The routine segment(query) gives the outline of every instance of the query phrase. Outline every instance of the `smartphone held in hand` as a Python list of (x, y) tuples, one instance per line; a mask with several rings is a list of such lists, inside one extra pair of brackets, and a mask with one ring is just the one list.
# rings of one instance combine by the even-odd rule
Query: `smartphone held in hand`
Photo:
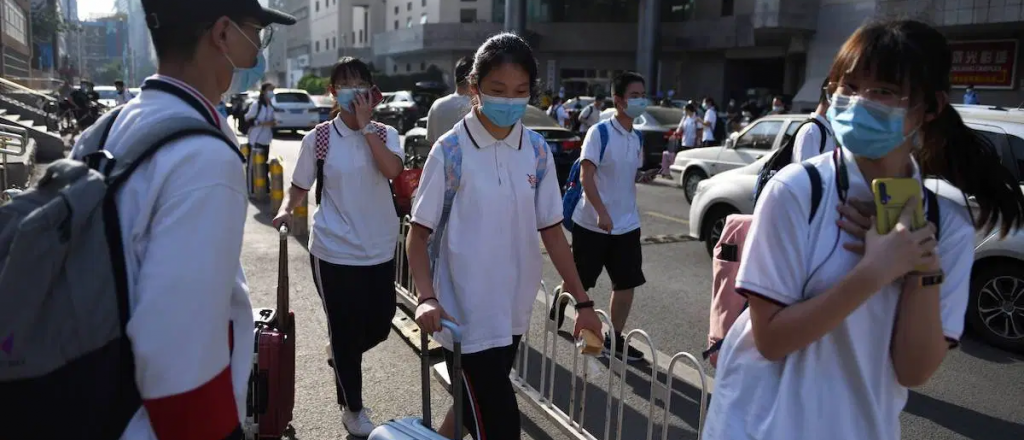
[(878, 233), (883, 235), (888, 233), (895, 227), (906, 204), (916, 196), (916, 204), (914, 208), (912, 229), (915, 230), (926, 226), (922, 197), (922, 187), (919, 181), (913, 178), (883, 178), (872, 181), (872, 188), (876, 209), (876, 229)]

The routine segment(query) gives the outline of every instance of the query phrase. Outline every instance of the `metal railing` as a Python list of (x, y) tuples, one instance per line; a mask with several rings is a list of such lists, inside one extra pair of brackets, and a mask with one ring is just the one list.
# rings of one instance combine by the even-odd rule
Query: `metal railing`
[(10, 172), (8, 161), (8, 156), (20, 157), (27, 153), (30, 140), (28, 132), (25, 128), (4, 124), (0, 124), (0, 167), (2, 167), (2, 181), (0, 181), (3, 191), (0, 195), (0, 203), (4, 203), (10, 200), (16, 194), (21, 191), (10, 187), (8, 179)]
[[(541, 286), (545, 299), (545, 323), (541, 342), (539, 367), (540, 372), (536, 387), (530, 380), (530, 358), (533, 348), (529, 331), (522, 336), (510, 378), (516, 390), (568, 436), (582, 440), (599, 440), (585, 426), (591, 356), (582, 355), (573, 343), (568, 404), (565, 410), (554, 401), (565, 396), (556, 393), (556, 371), (560, 365), (557, 360), (559, 331), (556, 321), (547, 319), (547, 312), (557, 300), (573, 306), (577, 301), (568, 293), (549, 291), (542, 281)], [(674, 369), (678, 362), (689, 362), (698, 373), (700, 385), (699, 412), (696, 424), (697, 439), (701, 439), (707, 404), (707, 377), (699, 360), (688, 352), (679, 352), (673, 356), (663, 372), (658, 366), (657, 353), (653, 340), (645, 331), (637, 329), (624, 334), (625, 344), (638, 337), (644, 339), (652, 352), (651, 366), (650, 395), (648, 401), (646, 439), (652, 440), (655, 432), (654, 422), (659, 399), (663, 408), (661, 416), (661, 439), (666, 440), (669, 434), (672, 396), (676, 393), (674, 387)], [(624, 406), (624, 386), (628, 375), (627, 362), (614, 356), (608, 356), (608, 378), (604, 388), (606, 397), (602, 440), (622, 440)], [(401, 231), (396, 252), (396, 268), (395, 287), (398, 300), (409, 310), (415, 310), (418, 294), (406, 257), (405, 240), (411, 226), (407, 215), (401, 222)], [(613, 328), (609, 315), (604, 310), (596, 310), (606, 330), (610, 332)], [(613, 414), (616, 420), (615, 437), (611, 437)], [(616, 352), (616, 338), (611, 338), (611, 351)], [(618, 405), (613, 405), (615, 391), (617, 389)], [(663, 373), (666, 377), (664, 384), (657, 378)], [(619, 379), (616, 388), (616, 375)]]
[(4, 78), (0, 78), (0, 94), (5, 100), (14, 104), (26, 111), (35, 114), (43, 119), (47, 128), (52, 131), (56, 131), (59, 126), (59, 109), (58, 100), (50, 94), (40, 92)]

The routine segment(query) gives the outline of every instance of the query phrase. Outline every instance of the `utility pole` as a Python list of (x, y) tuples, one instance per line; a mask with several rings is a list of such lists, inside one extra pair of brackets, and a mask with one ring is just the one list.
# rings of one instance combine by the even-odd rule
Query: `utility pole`
[(515, 33), (521, 36), (525, 35), (526, 29), (526, 0), (505, 0), (504, 30)]

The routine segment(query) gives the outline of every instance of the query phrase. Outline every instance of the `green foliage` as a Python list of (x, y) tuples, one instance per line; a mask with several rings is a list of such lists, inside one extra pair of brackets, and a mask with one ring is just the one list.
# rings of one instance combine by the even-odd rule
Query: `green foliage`
[(30, 17), (32, 29), (33, 40), (37, 42), (52, 42), (53, 37), (57, 34), (71, 32), (80, 30), (80, 26), (74, 23), (67, 22), (56, 10), (51, 3), (46, 2), (41, 4), (35, 5), (31, 8)]
[(328, 79), (317, 76), (311, 74), (307, 74), (301, 78), (298, 84), (298, 88), (306, 91), (312, 95), (323, 95), (327, 93), (327, 87)]

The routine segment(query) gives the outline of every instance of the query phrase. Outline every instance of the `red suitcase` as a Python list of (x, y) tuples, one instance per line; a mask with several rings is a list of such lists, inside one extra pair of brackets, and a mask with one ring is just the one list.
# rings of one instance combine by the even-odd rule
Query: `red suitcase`
[(295, 338), (294, 315), (289, 308), (287, 239), (288, 235), (287, 225), (280, 228), (279, 278), (277, 289), (277, 308), (253, 308), (255, 323), (253, 365), (248, 388), (246, 427), (247, 437), (253, 439), (280, 438), (284, 435), (293, 416), (295, 389)]

